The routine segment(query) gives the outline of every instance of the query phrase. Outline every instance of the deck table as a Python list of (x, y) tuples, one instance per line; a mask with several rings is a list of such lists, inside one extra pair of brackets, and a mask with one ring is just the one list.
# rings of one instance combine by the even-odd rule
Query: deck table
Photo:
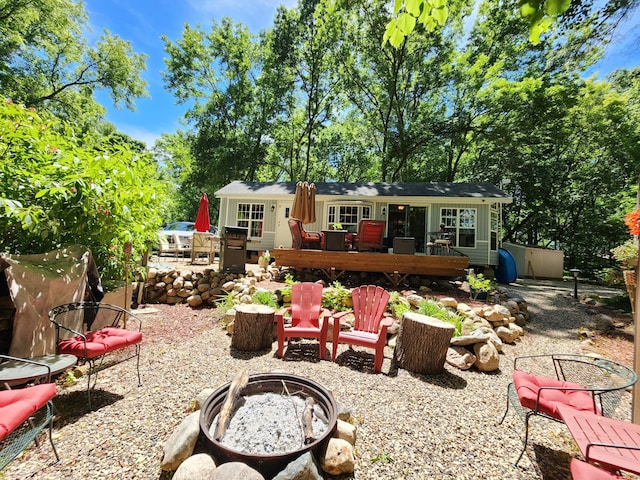
[(640, 475), (640, 425), (595, 414), (590, 412), (577, 410), (567, 406), (559, 406), (558, 409), (563, 420), (587, 462), (596, 462), (602, 465), (631, 472)]
[[(9, 389), (13, 386), (25, 384), (31, 382), (37, 382), (44, 377), (48, 376), (49, 372), (46, 367), (29, 363), (29, 364), (13, 360), (8, 360), (0, 365), (0, 384)], [(28, 359), (49, 366), (52, 377), (57, 374), (76, 364), (77, 359), (74, 355), (58, 354), (47, 355), (39, 356)]]

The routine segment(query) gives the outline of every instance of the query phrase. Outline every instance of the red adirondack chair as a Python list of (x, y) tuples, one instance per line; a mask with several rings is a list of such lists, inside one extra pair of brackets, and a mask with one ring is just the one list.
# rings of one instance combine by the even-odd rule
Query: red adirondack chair
[[(327, 309), (321, 308), (323, 285), (316, 283), (305, 282), (292, 284), (292, 295), (291, 306), (283, 309), (276, 313), (275, 318), (277, 323), (278, 339), (277, 357), (283, 357), (285, 339), (296, 338), (319, 338), (319, 358), (323, 360), (325, 352), (330, 313)], [(285, 326), (284, 315), (287, 311), (291, 313), (291, 326)], [(319, 321), (322, 315), (322, 322)]]
[[(374, 373), (381, 371), (383, 359), (383, 353), (387, 338), (387, 328), (393, 324), (392, 318), (383, 318), (390, 296), (388, 292), (380, 286), (366, 285), (352, 289), (353, 312), (341, 312), (334, 315), (333, 340), (332, 360), (335, 361), (338, 343), (345, 343), (350, 346), (355, 345), (375, 349), (374, 364)], [(352, 313), (355, 317), (355, 322), (353, 330), (341, 331), (340, 319), (348, 313)]]

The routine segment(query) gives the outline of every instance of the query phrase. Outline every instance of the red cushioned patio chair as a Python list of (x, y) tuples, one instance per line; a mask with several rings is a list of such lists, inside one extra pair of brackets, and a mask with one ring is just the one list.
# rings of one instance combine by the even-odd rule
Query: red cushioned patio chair
[[(394, 322), (391, 318), (383, 318), (390, 296), (388, 292), (380, 286), (366, 285), (352, 289), (353, 312), (340, 312), (334, 315), (332, 361), (336, 360), (338, 343), (346, 343), (350, 346), (355, 345), (375, 349), (374, 364), (374, 373), (380, 372), (383, 361), (384, 346), (386, 345), (388, 327)], [(342, 331), (341, 326), (341, 320), (346, 314), (354, 314), (355, 320), (353, 329)]]
[(292, 248), (297, 250), (304, 249), (322, 249), (323, 238), (322, 234), (319, 232), (308, 231), (304, 230), (301, 220), (291, 218), (288, 221), (292, 237)]
[(360, 220), (358, 227), (358, 231), (353, 240), (353, 244), (356, 250), (361, 251), (380, 251), (383, 246), (384, 236), (386, 225), (386, 221), (380, 220)]
[(511, 404), (525, 424), (524, 445), (515, 463), (516, 466), (526, 451), (529, 431), (529, 421), (532, 416), (538, 416), (559, 422), (563, 422), (557, 407), (563, 405), (604, 416), (611, 417), (616, 409), (625, 390), (637, 381), (637, 374), (628, 367), (606, 359), (583, 355), (565, 354), (519, 356), (514, 359), (513, 381), (509, 384), (507, 392), (507, 406), (500, 423), (504, 421)]
[[(292, 293), (291, 306), (277, 312), (275, 318), (277, 323), (278, 339), (277, 357), (282, 358), (284, 350), (284, 341), (293, 338), (317, 338), (319, 342), (319, 358), (324, 359), (330, 314), (329, 310), (321, 307), (323, 288), (321, 284), (305, 282), (292, 284)], [(291, 314), (291, 325), (285, 325), (285, 313)]]
[(49, 426), (49, 439), (56, 458), (59, 462), (59, 457), (52, 438), (53, 408), (52, 399), (56, 394), (56, 383), (50, 383), (50, 367), (45, 364), (26, 359), (0, 355), (0, 371), (4, 361), (20, 362), (42, 366), (49, 372), (45, 383), (12, 390), (10, 389), (0, 391), (0, 472), (33, 441), (37, 441), (37, 436), (45, 427)]
[[(77, 302), (60, 305), (54, 308), (49, 312), (50, 321), (55, 325), (57, 354), (70, 354), (77, 357), (79, 363), (87, 363), (89, 367), (87, 378), (87, 391), (90, 410), (91, 408), (91, 376), (95, 373), (94, 386), (97, 380), (97, 373), (103, 369), (131, 358), (136, 357), (136, 365), (139, 387), (141, 384), (139, 366), (142, 322), (140, 318), (129, 311), (115, 305), (90, 302)], [(115, 361), (103, 364), (106, 355), (112, 353)], [(126, 355), (118, 355), (122, 349), (124, 353), (126, 348)], [(94, 324), (99, 328), (91, 329)]]

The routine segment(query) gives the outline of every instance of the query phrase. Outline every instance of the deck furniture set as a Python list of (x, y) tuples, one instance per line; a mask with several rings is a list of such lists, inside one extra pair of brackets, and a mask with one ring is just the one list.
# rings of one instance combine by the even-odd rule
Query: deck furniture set
[[(131, 358), (135, 358), (139, 386), (140, 382), (139, 365), (142, 323), (139, 317), (129, 311), (115, 305), (90, 302), (75, 302), (54, 307), (49, 313), (49, 318), (56, 330), (56, 353), (27, 359), (0, 355), (0, 385), (6, 389), (0, 391), (0, 472), (34, 440), (44, 428), (48, 427), (50, 442), (57, 460), (59, 459), (52, 436), (53, 400), (56, 394), (56, 384), (52, 382), (53, 376), (61, 374), (77, 363), (86, 363), (89, 367), (87, 374), (87, 392), (89, 408), (91, 409), (91, 389), (95, 388), (98, 371)], [(90, 382), (93, 375), (94, 379), (93, 387)]]
[(509, 384), (507, 392), (507, 406), (500, 423), (505, 419), (510, 407), (513, 407), (525, 424), (523, 448), (515, 462), (516, 466), (525, 453), (529, 438), (529, 426), (531, 417), (540, 417), (565, 424), (578, 446), (585, 460), (572, 459), (570, 467), (574, 480), (585, 479), (611, 479), (620, 478), (615, 474), (622, 469), (640, 475), (640, 427), (630, 422), (613, 418), (624, 394), (638, 379), (637, 374), (628, 367), (608, 359), (585, 355), (567, 354), (517, 356), (514, 360), (513, 382)]

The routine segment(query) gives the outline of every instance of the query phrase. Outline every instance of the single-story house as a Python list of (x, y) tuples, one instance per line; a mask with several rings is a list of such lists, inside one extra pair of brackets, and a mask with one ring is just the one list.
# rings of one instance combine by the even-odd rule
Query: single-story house
[[(372, 183), (316, 182), (315, 210), (317, 222), (303, 225), (306, 231), (328, 230), (337, 223), (350, 232), (356, 232), (360, 219), (386, 220), (385, 245), (392, 246), (394, 237), (415, 237), (416, 252), (424, 252), (433, 233), (439, 231), (442, 226), (450, 234), (454, 248), (468, 257), (471, 265), (498, 265), (500, 217), (502, 205), (511, 203), (513, 199), (491, 183), (450, 183), (442, 182)], [(226, 226), (246, 227), (248, 231), (247, 251), (261, 251), (292, 247), (292, 240), (288, 222), (296, 190), (296, 182), (256, 182), (234, 181), (214, 193), (220, 201), (218, 229), (223, 236)]]

